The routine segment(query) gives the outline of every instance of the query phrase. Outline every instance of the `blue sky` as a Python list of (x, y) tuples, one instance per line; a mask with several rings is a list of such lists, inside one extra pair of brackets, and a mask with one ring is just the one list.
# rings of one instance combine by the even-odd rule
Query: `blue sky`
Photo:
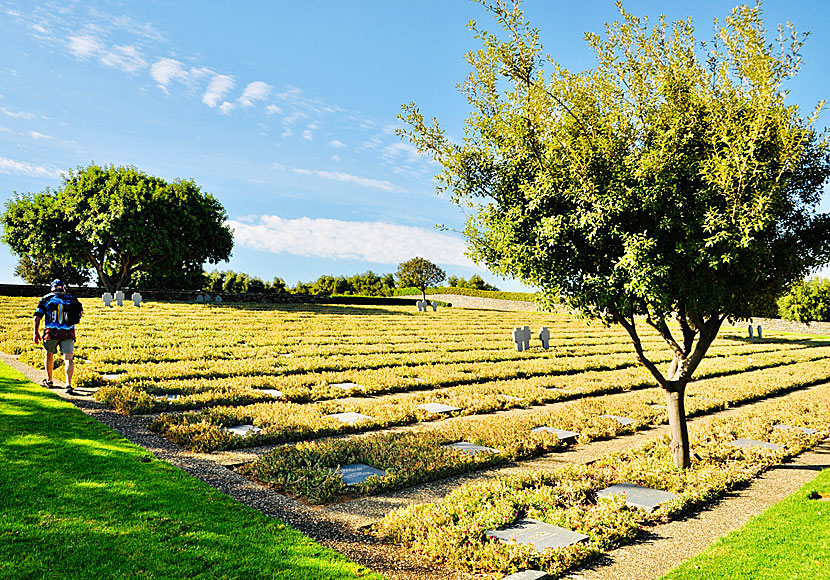
[[(479, 5), (467, 0), (334, 0), (222, 2), (158, 1), (43, 2), (0, 0), (0, 203), (17, 192), (37, 192), (60, 185), (60, 172), (89, 163), (131, 165), (166, 179), (191, 178), (221, 201), (237, 234), (232, 259), (216, 267), (241, 271), (269, 280), (278, 275), (291, 285), (326, 274), (349, 275), (366, 271), (393, 272), (399, 263), (418, 254), (440, 264), (450, 274), (467, 277), (476, 272), (507, 291), (523, 289), (517, 281), (498, 279), (466, 258), (463, 238), (457, 234), (465, 220), (460, 209), (435, 193), (433, 177), (439, 168), (395, 135), (401, 104), (414, 100), (428, 117), (436, 116), (451, 136), (460, 140), (468, 108), (455, 87), (466, 75), (465, 52), (479, 47), (466, 25), (471, 18), (490, 29), (492, 20)], [(529, 20), (541, 30), (544, 47), (558, 62), (577, 70), (593, 66), (592, 55), (582, 38), (585, 31), (600, 32), (617, 14), (612, 0), (529, 0), (523, 5)], [(790, 85), (790, 100), (808, 112), (830, 93), (830, 4), (825, 0), (791, 0), (763, 4), (769, 30), (788, 20), (811, 35), (803, 52), (804, 69)], [(711, 0), (691, 2), (629, 1), (625, 6), (635, 14), (672, 19), (693, 17), (699, 39), (710, 39), (713, 20), (725, 16), (736, 2)], [(12, 275), (16, 259), (3, 244), (0, 248), (0, 283), (21, 282)], [(821, 208), (830, 211), (827, 194)], [(441, 223), (452, 231), (435, 229)]]

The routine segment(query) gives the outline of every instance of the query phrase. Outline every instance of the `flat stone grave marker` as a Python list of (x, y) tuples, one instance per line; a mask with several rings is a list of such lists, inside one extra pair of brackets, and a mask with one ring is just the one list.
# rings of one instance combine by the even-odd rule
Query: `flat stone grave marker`
[(358, 423), (362, 421), (369, 420), (374, 420), (375, 418), (370, 416), (355, 412), (341, 412), (343, 413), (338, 413), (327, 415), (327, 417), (336, 419), (343, 423), (348, 424), (353, 424)]
[(531, 429), (531, 432), (536, 433), (545, 432), (555, 434), (561, 442), (568, 444), (576, 444), (579, 433), (547, 426), (541, 426)]
[(279, 356), (286, 357), (292, 357), (295, 355), (292, 353), (281, 353), (281, 355)]
[(275, 398), (281, 398), (283, 394), (282, 391), (275, 389), (261, 389), (261, 392)]
[(795, 427), (788, 425), (782, 424), (778, 424), (773, 427), (778, 430), (799, 430), (808, 435), (812, 435), (818, 433), (818, 430), (810, 428), (802, 427)]
[(425, 411), (438, 414), (454, 412), (455, 411), (461, 410), (460, 408), (444, 404), (438, 403), (425, 403), (418, 405), (418, 408), (425, 410)]
[(478, 453), (501, 453), (502, 451), (498, 449), (479, 445), (468, 442), (458, 442), (452, 444), (444, 445), (444, 447), (455, 449), (473, 456)]
[(531, 518), (524, 518), (497, 530), (490, 530), (486, 532), (487, 537), (495, 538), (505, 543), (513, 544), (531, 545), (540, 553), (549, 548), (557, 548), (564, 547), (589, 540), (586, 535), (563, 528), (544, 523)]
[(605, 414), (600, 417), (612, 419), (616, 421), (622, 425), (630, 425), (635, 423), (635, 420), (628, 417), (624, 417), (620, 416)]
[(251, 424), (246, 424), (233, 427), (227, 427), (223, 429), (226, 431), (244, 438), (251, 434), (257, 434), (262, 432), (262, 429)]
[(124, 373), (111, 373), (109, 374), (105, 374), (101, 375), (104, 380), (110, 381), (114, 381), (119, 379), (123, 374)]
[(620, 483), (596, 492), (599, 497), (608, 497), (615, 494), (620, 494), (624, 496), (626, 501), (626, 506), (643, 509), (652, 513), (661, 504), (675, 498), (675, 494), (630, 483)]
[(547, 573), (543, 571), (533, 570), (525, 570), (523, 571), (514, 573), (504, 577), (502, 580), (547, 580), (551, 577)]
[(182, 397), (181, 396), (180, 394), (165, 394), (167, 395), (162, 395), (158, 397), (159, 399), (164, 400), (173, 401), (177, 400)]
[(668, 409), (669, 408), (665, 405), (657, 404), (651, 404), (650, 407), (657, 410), (667, 411)]
[(517, 401), (521, 400), (521, 398), (507, 394), (498, 394), (498, 397), (505, 400), (510, 401)]
[(336, 471), (342, 475), (343, 480), (346, 484), (353, 485), (363, 483), (372, 476), (384, 477), (386, 473), (382, 470), (370, 466), (365, 464), (351, 464), (342, 466)]
[(359, 389), (363, 388), (363, 385), (358, 384), (350, 382), (343, 382), (341, 383), (330, 383), (328, 386), (342, 390)]
[(781, 445), (764, 441), (755, 440), (743, 438), (741, 438), (728, 443), (728, 445), (736, 447), (748, 448), (755, 447), (761, 447), (766, 449), (775, 450), (781, 448)]

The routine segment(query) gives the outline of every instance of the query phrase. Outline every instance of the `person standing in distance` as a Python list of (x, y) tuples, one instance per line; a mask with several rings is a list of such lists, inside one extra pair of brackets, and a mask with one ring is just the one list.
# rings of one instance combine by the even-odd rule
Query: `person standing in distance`
[(74, 327), (80, 320), (83, 314), (83, 307), (78, 299), (66, 293), (65, 284), (60, 280), (53, 280), (51, 284), (51, 292), (40, 299), (34, 314), (34, 340), (35, 344), (41, 343), (40, 326), (41, 318), (45, 319), (45, 328), (42, 340), (45, 351), (44, 364), (47, 377), (41, 384), (48, 388), (53, 388), (54, 355), (59, 351), (63, 354), (65, 361), (66, 387), (66, 394), (75, 395), (72, 385), (72, 377), (74, 373), (74, 357), (75, 331)]

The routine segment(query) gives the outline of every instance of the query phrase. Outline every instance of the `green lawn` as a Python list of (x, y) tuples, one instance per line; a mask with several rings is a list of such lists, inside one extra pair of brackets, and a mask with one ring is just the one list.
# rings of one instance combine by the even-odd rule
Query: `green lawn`
[(821, 500), (822, 496), (830, 498), (830, 469), (824, 469), (815, 479), (793, 495), (753, 519), (744, 527), (727, 535), (698, 556), (691, 559), (667, 575), (661, 580), (813, 580), (830, 579), (830, 499)]
[(0, 578), (51, 579), (149, 578), (332, 579), (367, 578), (381, 580), (380, 576), (315, 543), (285, 525), (248, 508), (146, 452), (0, 362)]

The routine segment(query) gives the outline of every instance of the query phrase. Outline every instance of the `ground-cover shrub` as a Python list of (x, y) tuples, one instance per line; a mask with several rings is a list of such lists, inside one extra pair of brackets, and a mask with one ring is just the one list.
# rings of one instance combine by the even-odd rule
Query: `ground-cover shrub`
[[(673, 464), (666, 436), (633, 449), (613, 454), (589, 465), (570, 466), (545, 473), (534, 472), (464, 485), (439, 502), (392, 510), (376, 527), (376, 533), (389, 541), (401, 544), (439, 561), (471, 571), (508, 573), (528, 568), (543, 569), (556, 576), (601, 552), (635, 539), (641, 525), (672, 519), (708, 504), (747, 482), (771, 466), (815, 444), (830, 432), (830, 386), (824, 385), (780, 399), (763, 402), (727, 419), (713, 419), (691, 427), (690, 436), (695, 459), (688, 470), (677, 470)], [(589, 535), (589, 544), (565, 549), (549, 549), (539, 555), (527, 546), (506, 545), (486, 537), (486, 530), (502, 527), (526, 516)], [(652, 514), (626, 508), (621, 501), (615, 504), (594, 497), (597, 490), (622, 481), (653, 487), (676, 494), (676, 499), (665, 504)], [(770, 441), (783, 446), (776, 450), (734, 447), (727, 444), (740, 437)], [(799, 430), (779, 430), (774, 426), (781, 423), (821, 430), (818, 434), (808, 435)]]

